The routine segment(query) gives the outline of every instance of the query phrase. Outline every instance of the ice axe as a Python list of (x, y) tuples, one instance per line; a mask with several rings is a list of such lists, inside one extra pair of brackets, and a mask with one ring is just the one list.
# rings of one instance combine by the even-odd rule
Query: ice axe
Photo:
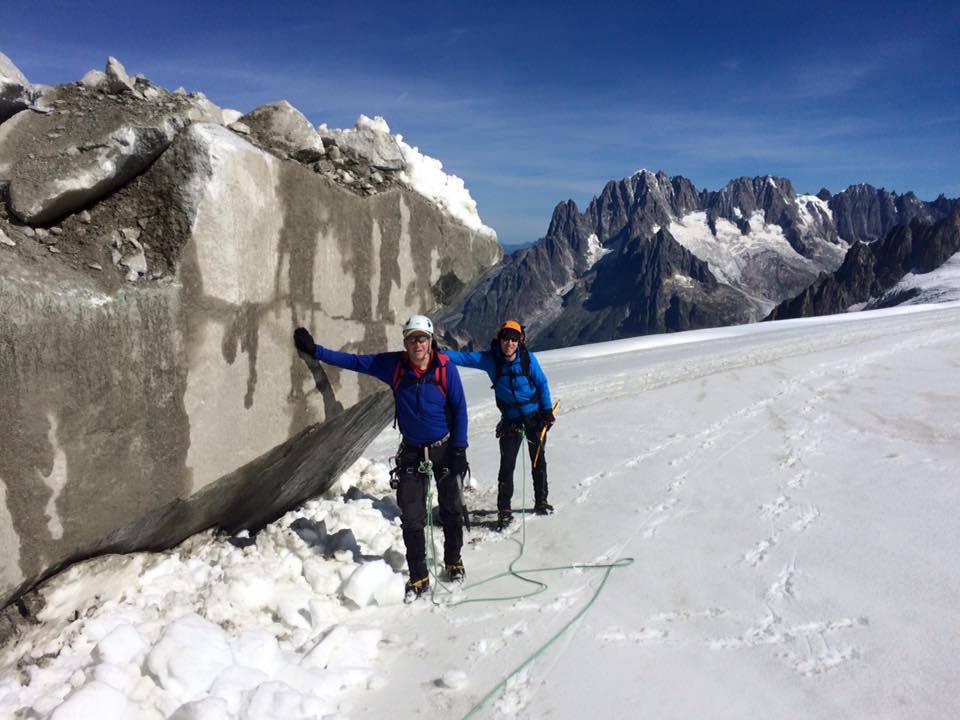
[[(548, 430), (548, 427), (545, 423), (539, 435), (539, 441), (536, 453), (532, 464), (532, 468), (535, 468), (539, 459), (545, 437)], [(554, 405), (552, 411), (555, 417), (555, 415), (560, 403), (559, 400)]]

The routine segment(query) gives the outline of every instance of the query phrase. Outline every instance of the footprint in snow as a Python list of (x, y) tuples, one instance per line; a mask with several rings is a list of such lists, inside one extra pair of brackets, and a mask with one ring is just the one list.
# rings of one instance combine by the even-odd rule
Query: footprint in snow
[(790, 509), (791, 505), (789, 496), (780, 496), (772, 502), (764, 504), (760, 506), (760, 516), (764, 519), (770, 519), (778, 516)]
[(598, 633), (596, 637), (596, 641), (606, 644), (614, 645), (623, 644), (628, 642), (639, 645), (655, 643), (661, 642), (667, 638), (669, 634), (667, 631), (659, 629), (643, 627), (636, 631), (627, 631), (616, 625)]
[(810, 506), (790, 527), (795, 532), (803, 532), (806, 528), (820, 517), (820, 511), (815, 507)]

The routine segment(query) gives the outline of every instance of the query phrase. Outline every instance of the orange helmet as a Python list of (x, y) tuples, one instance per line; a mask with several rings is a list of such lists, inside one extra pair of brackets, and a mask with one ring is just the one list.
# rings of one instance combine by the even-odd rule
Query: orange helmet
[(497, 337), (500, 338), (504, 336), (516, 335), (519, 341), (523, 342), (525, 335), (524, 329), (516, 320), (507, 320), (498, 328)]

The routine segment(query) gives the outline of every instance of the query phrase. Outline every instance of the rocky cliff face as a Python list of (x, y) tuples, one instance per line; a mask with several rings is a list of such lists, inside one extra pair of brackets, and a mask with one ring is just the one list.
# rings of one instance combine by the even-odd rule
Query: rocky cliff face
[(907, 299), (908, 295), (886, 296), (907, 273), (925, 274), (935, 270), (960, 251), (960, 209), (949, 217), (934, 223), (924, 223), (916, 218), (907, 225), (894, 227), (882, 239), (872, 243), (857, 242), (849, 251), (839, 269), (834, 274), (824, 274), (801, 293), (777, 306), (766, 319), (771, 320), (813, 316), (845, 312), (852, 307), (874, 300), (876, 306), (894, 305)]
[(650, 241), (642, 237), (627, 239), (618, 250), (600, 259), (590, 273), (565, 296), (562, 320), (553, 323), (536, 338), (539, 347), (560, 347), (645, 334), (692, 329), (715, 325), (718, 318), (725, 324), (745, 322), (750, 318), (741, 310), (748, 305), (741, 293), (716, 281), (708, 266), (675, 240), (668, 230), (660, 228)]
[[(292, 328), (306, 324), (328, 347), (371, 353), (400, 347), (399, 324), (411, 313), (428, 311), (501, 259), (495, 237), (475, 217), (456, 218), (441, 198), (424, 196), (408, 179), (415, 170), (396, 137), (369, 127), (344, 132), (349, 138), (375, 133), (377, 153), (395, 147), (405, 160), (401, 167), (387, 168), (375, 151), (317, 133), (292, 106), (277, 103), (244, 116), (218, 108), (201, 96), (169, 92), (110, 63), (105, 71), (43, 93), (43, 112), (23, 108), (0, 126), (0, 183), (7, 187), (0, 209), (0, 529), (0, 602), (7, 602), (66, 563), (98, 553), (167, 547), (206, 527), (255, 528), (323, 489), (351, 462), (390, 418), (391, 393), (373, 379), (306, 362), (291, 347)], [(470, 212), (460, 193), (458, 212)]]
[(866, 184), (854, 185), (833, 197), (826, 191), (821, 191), (821, 195), (827, 199), (835, 220), (837, 231), (848, 242), (873, 242), (887, 235), (894, 227), (907, 225), (916, 220), (929, 224), (948, 216), (951, 212), (960, 208), (960, 199), (949, 200), (942, 195), (932, 203), (920, 201), (912, 191), (902, 195), (883, 189), (878, 189)]
[[(440, 317), (448, 341), (475, 347), (484, 347), (495, 327), (505, 318), (515, 318), (526, 324), (531, 345), (542, 348), (648, 333), (759, 320), (780, 303), (799, 294), (822, 274), (829, 275), (841, 265), (850, 242), (877, 239), (903, 219), (941, 219), (960, 204), (942, 197), (932, 203), (921, 202), (911, 193), (902, 196), (860, 184), (832, 197), (826, 190), (816, 195), (799, 195), (788, 179), (768, 176), (733, 180), (719, 191), (697, 190), (688, 179), (644, 171), (618, 182), (609, 182), (582, 214), (572, 200), (557, 206), (543, 240), (508, 257), (472, 292)], [(642, 258), (648, 257), (660, 229), (708, 269), (711, 280), (686, 267), (678, 273), (673, 263), (661, 268), (665, 275), (654, 282)], [(641, 271), (647, 274), (629, 280), (623, 274)], [(635, 296), (627, 302), (623, 296), (630, 284)], [(679, 283), (672, 281), (674, 275), (690, 280)], [(662, 251), (666, 239), (656, 240)]]

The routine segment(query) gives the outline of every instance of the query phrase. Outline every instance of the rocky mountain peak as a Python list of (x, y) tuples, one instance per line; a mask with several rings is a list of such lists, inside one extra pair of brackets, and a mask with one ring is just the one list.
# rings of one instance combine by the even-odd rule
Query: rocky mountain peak
[[(901, 196), (865, 184), (834, 195), (824, 187), (815, 195), (798, 194), (790, 179), (773, 175), (734, 178), (717, 191), (698, 191), (689, 179), (643, 169), (624, 179), (608, 181), (582, 214), (572, 200), (556, 205), (545, 238), (511, 258), (493, 273), (494, 280), (484, 285), (452, 312), (458, 343), (477, 343), (505, 310), (528, 324), (528, 336), (534, 344), (555, 345), (611, 339), (599, 325), (603, 304), (609, 301), (625, 312), (638, 312), (624, 299), (630, 292), (641, 293), (662, 314), (662, 303), (690, 303), (698, 309), (683, 322), (618, 324), (620, 335), (722, 323), (721, 318), (759, 319), (780, 303), (810, 285), (822, 273), (827, 277), (843, 263), (848, 241), (877, 239), (876, 231), (912, 219), (945, 217), (960, 201), (945, 199), (926, 204), (910, 192)], [(650, 296), (656, 284), (631, 282), (630, 273), (669, 275), (672, 293)], [(709, 279), (686, 262), (678, 247), (709, 270)], [(615, 265), (628, 269), (612, 272)]]
[(575, 237), (579, 235), (580, 229), (580, 213), (576, 203), (572, 199), (558, 203), (554, 209), (547, 232), (545, 237)]

